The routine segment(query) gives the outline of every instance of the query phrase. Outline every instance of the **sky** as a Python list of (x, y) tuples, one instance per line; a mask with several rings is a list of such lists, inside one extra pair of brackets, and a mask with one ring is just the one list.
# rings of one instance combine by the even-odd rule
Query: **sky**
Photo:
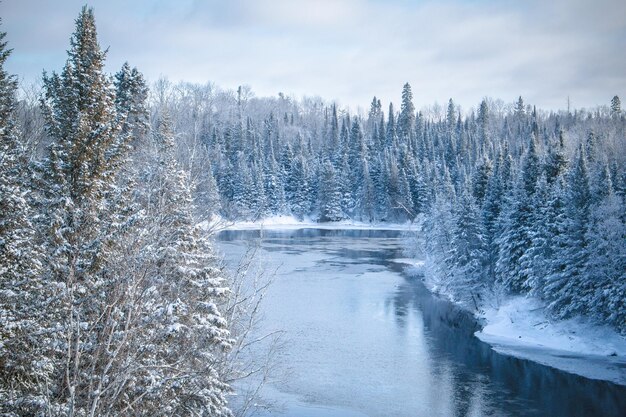
[(7, 63), (7, 69), (27, 84), (40, 80), (43, 71), (60, 71), (66, 59), (75, 19), (84, 3), (94, 8), (101, 47), (108, 48), (107, 70), (113, 74), (126, 61), (135, 66), (151, 81), (166, 76), (170, 81), (211, 82), (225, 89), (235, 89), (240, 85), (249, 85), (257, 96), (275, 96), (280, 92), (297, 97), (318, 96), (351, 108), (368, 108), (373, 96), (380, 98), (385, 106), (392, 100), (398, 107), (403, 84), (410, 82), (417, 109), (436, 103), (445, 104), (450, 97), (464, 108), (476, 107), (484, 96), (513, 103), (521, 94), (525, 102), (547, 110), (566, 108), (568, 99), (574, 108), (609, 104), (614, 94), (626, 99), (626, 0), (465, 0), (420, 1), (416, 0), (168, 0), (1, 0), (0, 14), (9, 45), (14, 51)]

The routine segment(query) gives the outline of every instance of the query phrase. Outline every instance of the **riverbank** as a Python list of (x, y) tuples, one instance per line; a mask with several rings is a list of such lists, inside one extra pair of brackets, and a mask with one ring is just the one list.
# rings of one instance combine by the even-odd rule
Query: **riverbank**
[(609, 327), (596, 324), (580, 318), (558, 321), (551, 320), (546, 313), (544, 304), (535, 299), (523, 297), (513, 297), (506, 300), (497, 308), (487, 309), (479, 318), (485, 323), (483, 329), (474, 334), (481, 340), (489, 344), (498, 352), (524, 358), (589, 378), (605, 380), (626, 386), (626, 339)]
[(253, 221), (229, 221), (215, 216), (210, 222), (205, 222), (201, 223), (201, 227), (211, 230), (258, 230), (262, 229), (281, 230), (313, 229), (332, 230), (383, 230), (414, 231), (416, 226), (410, 222), (398, 224), (394, 223), (360, 222), (352, 220), (346, 220), (335, 222), (329, 222), (319, 223), (314, 220), (310, 219), (299, 220), (292, 216), (275, 216)]
[[(543, 302), (535, 298), (522, 296), (504, 296), (496, 306), (488, 307), (474, 315), (483, 328), (474, 335), (500, 353), (528, 360), (588, 378), (607, 381), (626, 386), (626, 339), (611, 327), (598, 324), (580, 317), (564, 320), (555, 320), (550, 317)], [(413, 274), (423, 276), (426, 287), (432, 292), (449, 300), (458, 305), (462, 305), (445, 292), (445, 288), (428, 279), (430, 267), (426, 262), (401, 259), (400, 262), (407, 263)]]

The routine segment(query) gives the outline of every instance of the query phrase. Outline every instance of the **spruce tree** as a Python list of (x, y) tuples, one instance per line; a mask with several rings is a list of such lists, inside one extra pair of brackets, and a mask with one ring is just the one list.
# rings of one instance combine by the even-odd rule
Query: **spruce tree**
[[(229, 416), (226, 399), (229, 389), (218, 366), (221, 354), (232, 346), (226, 321), (220, 311), (220, 305), (228, 292), (221, 271), (216, 267), (217, 260), (207, 239), (196, 225), (192, 215), (193, 206), (189, 178), (174, 159), (172, 134), (167, 115), (161, 115), (155, 136), (157, 151), (157, 167), (151, 174), (150, 199), (147, 207), (146, 228), (150, 238), (142, 252), (149, 269), (145, 289), (150, 292), (150, 302), (144, 313), (141, 338), (143, 344), (136, 368), (136, 380), (131, 391), (126, 394), (127, 412), (144, 414)], [(141, 400), (137, 405), (133, 405), (136, 400)]]
[(558, 176), (564, 173), (567, 166), (567, 160), (565, 155), (564, 136), (563, 131), (560, 129), (559, 134), (558, 143), (550, 146), (546, 160), (545, 169), (548, 183), (553, 183)]
[(103, 71), (105, 54), (98, 45), (93, 10), (84, 7), (76, 21), (76, 30), (72, 36), (68, 59), (62, 73), (44, 77), (44, 95), (42, 107), (51, 144), (42, 175), (42, 193), (46, 203), (41, 226), (42, 232), (47, 238), (45, 242), (48, 279), (57, 292), (48, 304), (44, 316), (49, 329), (48, 340), (43, 341), (54, 367), (55, 380), (49, 388), (55, 398), (49, 406), (71, 415), (88, 411), (99, 399), (93, 396), (94, 384), (100, 384), (101, 366), (107, 367), (100, 344), (105, 333), (110, 330), (102, 318), (111, 300), (109, 291), (114, 283), (109, 277), (107, 267), (120, 255), (115, 252), (116, 230), (111, 225), (119, 223), (120, 208), (113, 197), (118, 194), (116, 175), (127, 154), (128, 149), (120, 135), (123, 123), (116, 113), (115, 92), (109, 77)]
[(386, 147), (388, 148), (395, 147), (397, 143), (397, 134), (398, 136), (396, 121), (396, 117), (392, 102), (389, 105), (389, 112), (385, 135), (386, 139)]
[(601, 322), (608, 323), (626, 335), (626, 283), (623, 277), (626, 266), (626, 221), (623, 210), (623, 202), (620, 197), (609, 191), (606, 196), (591, 212), (589, 225), (586, 234), (586, 238), (589, 243), (589, 254), (585, 270), (586, 277), (589, 281), (589, 291), (584, 301), (590, 310), (590, 315)]
[(590, 193), (588, 173), (584, 149), (581, 145), (568, 176), (565, 205), (565, 219), (563, 229), (556, 240), (558, 251), (555, 256), (562, 264), (562, 268), (555, 273), (547, 289), (551, 302), (548, 307), (559, 317), (564, 318), (585, 312), (586, 302), (593, 291), (592, 285), (585, 273), (587, 262), (589, 258), (589, 247), (586, 233), (590, 212)]
[(230, 346), (226, 321), (219, 314), (219, 301), (227, 293), (208, 244), (194, 225), (189, 179), (173, 162), (173, 141), (162, 123), (157, 147), (162, 150), (155, 170), (143, 176), (148, 191), (138, 191), (128, 157), (141, 123), (130, 119), (141, 114), (142, 94), (135, 88), (118, 80), (119, 101), (110, 77), (103, 73), (104, 55), (98, 45), (93, 10), (84, 7), (77, 20), (67, 63), (62, 73), (45, 77), (42, 105), (51, 142), (48, 155), (40, 169), (42, 212), (38, 222), (45, 249), (47, 291), (36, 320), (40, 330), (35, 342), (47, 360), (38, 363), (46, 373), (38, 373), (39, 385), (30, 385), (41, 409), (32, 413), (54, 415), (159, 414), (178, 415), (191, 414), (230, 415), (225, 399), (228, 388), (223, 382), (217, 366), (222, 351)]
[[(415, 121), (415, 108), (413, 102), (413, 96), (410, 85), (407, 81), (403, 87), (402, 94), (401, 110), (398, 119), (398, 131), (400, 136), (405, 140), (409, 140), (413, 137)], [(390, 107), (390, 113), (392, 111)]]
[(617, 117), (621, 116), (622, 111), (621, 108), (621, 103), (620, 99), (616, 94), (612, 99), (610, 108), (611, 114), (613, 117)]
[(0, 341), (0, 413), (8, 415), (35, 415), (41, 413), (46, 400), (45, 385), (53, 377), (51, 363), (37, 336), (45, 328), (38, 320), (49, 292), (47, 284), (42, 275), (42, 255), (36, 246), (36, 233), (32, 221), (34, 215), (30, 202), (29, 188), (24, 180), (30, 177), (29, 167), (16, 125), (15, 116), (16, 101), (15, 97), (16, 79), (5, 70), (5, 63), (11, 52), (7, 47), (6, 33), (0, 32)]
[(455, 269), (452, 278), (454, 282), (453, 290), (456, 298), (463, 301), (472, 308), (479, 309), (481, 302), (481, 296), (484, 292), (487, 283), (484, 278), (486, 254), (486, 247), (478, 208), (469, 192), (465, 191), (459, 200), (459, 206), (455, 211), (455, 225), (452, 238), (449, 264)]
[(320, 179), (319, 192), (319, 218), (321, 222), (338, 221), (344, 219), (345, 216), (342, 207), (342, 196), (340, 180), (335, 170), (330, 162), (326, 161), (323, 165)]
[(456, 111), (454, 103), (452, 99), (450, 97), (448, 104), (446, 115), (447, 126), (451, 133), (456, 126), (457, 117), (456, 119)]

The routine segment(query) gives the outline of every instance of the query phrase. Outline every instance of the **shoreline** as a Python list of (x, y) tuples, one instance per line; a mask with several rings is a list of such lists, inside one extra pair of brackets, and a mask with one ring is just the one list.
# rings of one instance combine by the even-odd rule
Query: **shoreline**
[(475, 332), (474, 336), (497, 352), (506, 355), (528, 360), (572, 374), (590, 379), (606, 381), (621, 386), (626, 386), (626, 338), (609, 326), (593, 322), (583, 317), (576, 317), (566, 320), (554, 320), (548, 314), (542, 301), (533, 297), (519, 296), (507, 296), (495, 307), (486, 307), (481, 313), (472, 311), (460, 302), (454, 299), (435, 283), (426, 278), (429, 273), (429, 266), (427, 262), (415, 260), (407, 263), (412, 273), (421, 276), (425, 286), (434, 296), (442, 297), (473, 315), (481, 329)]

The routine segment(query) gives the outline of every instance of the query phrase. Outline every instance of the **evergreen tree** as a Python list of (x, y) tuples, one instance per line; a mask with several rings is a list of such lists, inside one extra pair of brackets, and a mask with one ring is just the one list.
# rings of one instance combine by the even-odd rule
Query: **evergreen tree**
[(546, 289), (548, 297), (551, 301), (549, 308), (559, 317), (565, 318), (577, 314), (584, 313), (586, 303), (590, 298), (593, 290), (585, 274), (586, 264), (589, 258), (588, 243), (586, 236), (586, 228), (589, 220), (590, 206), (590, 194), (588, 174), (584, 149), (580, 145), (576, 159), (569, 174), (566, 195), (565, 214), (565, 225), (556, 242), (559, 249), (556, 256), (562, 263), (562, 268), (554, 275)]
[(456, 122), (457, 122), (455, 106), (453, 101), (450, 97), (448, 104), (446, 116), (447, 125), (449, 130), (452, 131), (456, 126)]
[(504, 176), (504, 161), (500, 153), (496, 162), (493, 174), (488, 181), (482, 208), (482, 220), (484, 233), (485, 249), (485, 257), (487, 282), (491, 283), (495, 282), (495, 271), (499, 250), (496, 240), (500, 233), (500, 216), (503, 206), (503, 199), (505, 191), (505, 183), (507, 180)]
[(589, 243), (589, 254), (586, 267), (586, 278), (590, 283), (588, 298), (584, 300), (592, 316), (599, 320), (610, 324), (625, 333), (626, 327), (626, 283), (622, 277), (626, 268), (626, 221), (623, 210), (623, 201), (610, 191), (599, 205), (593, 209), (585, 237)]
[(42, 102), (47, 132), (52, 141), (47, 159), (44, 164), (42, 192), (46, 202), (41, 231), (49, 238), (44, 242), (47, 253), (48, 274), (46, 278), (57, 292), (46, 305), (44, 326), (49, 326), (46, 338), (40, 342), (47, 350), (53, 374), (48, 386), (49, 404), (54, 413), (66, 413), (71, 415), (91, 409), (99, 399), (91, 395), (102, 369), (108, 366), (102, 358), (101, 339), (109, 329), (101, 321), (110, 299), (109, 291), (114, 282), (108, 278), (107, 266), (120, 256), (114, 252), (116, 229), (108, 226), (120, 223), (120, 208), (113, 197), (117, 194), (116, 175), (127, 154), (126, 137), (121, 137), (122, 121), (115, 112), (115, 93), (109, 78), (103, 71), (105, 53), (100, 50), (96, 36), (95, 22), (92, 10), (84, 7), (76, 21), (76, 30), (72, 37), (68, 60), (62, 73), (44, 77), (45, 96)]
[[(400, 136), (406, 140), (409, 140), (413, 137), (415, 121), (415, 108), (413, 102), (413, 96), (409, 82), (403, 86), (402, 95), (401, 110), (398, 119), (398, 131)], [(392, 111), (390, 107), (390, 115)]]
[(500, 232), (495, 241), (499, 251), (495, 269), (496, 280), (503, 284), (505, 288), (514, 293), (520, 293), (526, 290), (525, 285), (528, 279), (522, 268), (520, 261), (531, 244), (529, 233), (532, 212), (531, 197), (526, 193), (521, 177), (506, 202), (506, 207), (502, 210)]
[(548, 183), (553, 183), (558, 176), (564, 173), (567, 166), (567, 160), (565, 155), (563, 131), (561, 130), (559, 134), (558, 144), (549, 147), (545, 168)]
[(523, 161), (522, 172), (523, 185), (525, 193), (530, 197), (534, 193), (537, 181), (541, 172), (540, 168), (536, 139), (533, 134), (530, 140), (528, 150)]
[(525, 114), (525, 109), (524, 102), (521, 96), (519, 96), (515, 106), (515, 115), (518, 117), (523, 117)]
[(385, 136), (386, 138), (386, 147), (388, 148), (395, 147), (397, 143), (397, 128), (395, 118), (394, 108), (392, 103), (390, 103), (389, 108), (389, 112), (386, 130)]
[(387, 177), (388, 171), (386, 167), (386, 150), (382, 154), (374, 155), (374, 158), (370, 170), (371, 177), (373, 184), (375, 200), (375, 219), (381, 221), (387, 220), (390, 213), (390, 200), (388, 190), (388, 179)]
[(310, 213), (311, 199), (311, 180), (309, 176), (309, 168), (302, 154), (296, 156), (291, 168), (286, 186), (287, 198), (290, 204), (290, 208), (293, 215), (297, 218), (301, 220)]
[(382, 115), (382, 106), (381, 101), (374, 96), (374, 97), (370, 105), (370, 109), (368, 115), (368, 129), (376, 135), (379, 134), (375, 127), (375, 123), (378, 123)]
[(258, 195), (263, 193), (263, 187), (258, 189), (253, 172), (253, 168), (249, 166), (243, 153), (240, 153), (236, 166), (237, 178), (233, 188), (233, 192), (232, 203), (235, 217), (250, 220), (257, 217), (259, 207), (256, 203), (256, 199)]
[(545, 277), (550, 275), (550, 262), (554, 256), (554, 240), (558, 231), (552, 226), (553, 222), (559, 220), (558, 215), (554, 210), (556, 207), (551, 204), (550, 190), (545, 174), (540, 177), (537, 185), (535, 194), (531, 198), (533, 209), (529, 218), (529, 229), (528, 234), (530, 245), (519, 259), (520, 268), (527, 281), (522, 286), (532, 293), (541, 295), (545, 282)]
[(50, 362), (38, 341), (37, 335), (43, 328), (37, 319), (41, 314), (41, 308), (49, 292), (45, 281), (41, 276), (41, 255), (36, 247), (34, 227), (32, 223), (33, 212), (29, 202), (29, 190), (24, 181), (30, 175), (23, 147), (20, 142), (15, 119), (16, 102), (15, 98), (16, 78), (5, 71), (5, 63), (11, 52), (7, 47), (6, 33), (0, 32), (0, 341), (0, 413), (8, 415), (34, 415), (40, 413), (45, 399), (45, 385), (52, 377)]
[(620, 98), (616, 95), (612, 98), (611, 102), (610, 111), (611, 109), (611, 114), (613, 117), (617, 117), (621, 116), (621, 111), (622, 113), (621, 107), (621, 103)]
[(483, 99), (480, 104), (479, 108), (477, 121), (478, 123), (478, 131), (479, 135), (480, 143), (483, 147), (490, 139), (489, 134), (489, 118), (490, 120), (489, 108), (486, 99)]
[(319, 218), (321, 222), (336, 221), (344, 219), (345, 217), (342, 207), (342, 196), (340, 180), (337, 175), (331, 163), (327, 161), (323, 164), (322, 169), (319, 188), (319, 195), (320, 209)]
[(127, 142), (142, 137), (148, 131), (148, 124), (149, 112), (147, 106), (148, 89), (142, 74), (135, 68), (131, 68), (128, 63), (124, 63), (120, 71), (115, 74), (114, 84), (115, 90), (115, 102), (116, 112), (119, 118), (122, 118), (122, 129), (123, 133), (121, 137)]
[(124, 398), (128, 412), (145, 414), (230, 416), (225, 395), (230, 389), (225, 383), (218, 366), (220, 355), (232, 345), (226, 321), (219, 309), (219, 305), (228, 292), (209, 242), (196, 225), (192, 215), (191, 187), (187, 174), (178, 167), (173, 155), (173, 140), (167, 116), (161, 116), (155, 136), (157, 148), (157, 169), (151, 173), (150, 202), (147, 208), (146, 227), (149, 236), (153, 236), (142, 251), (142, 263), (149, 268), (144, 291), (151, 293), (145, 308), (139, 340), (143, 342), (135, 368), (134, 381)]
[[(51, 143), (48, 155), (40, 170), (41, 198), (39, 225), (44, 244), (46, 268), (42, 275), (47, 285), (41, 288), (32, 280), (27, 307), (39, 309), (29, 317), (36, 332), (20, 336), (29, 359), (37, 361), (30, 381), (20, 377), (16, 382), (28, 387), (20, 396), (9, 399), (8, 407), (36, 415), (169, 414), (230, 415), (225, 398), (228, 390), (216, 366), (223, 351), (230, 346), (227, 324), (219, 313), (218, 300), (227, 293), (208, 244), (194, 224), (188, 178), (173, 162), (173, 142), (164, 122), (158, 131), (160, 149), (165, 150), (154, 173), (148, 173), (148, 184), (155, 187), (143, 193), (137, 191), (133, 176), (122, 178), (120, 174), (132, 175), (132, 170), (127, 170), (129, 146), (137, 124), (130, 125), (129, 116), (137, 113), (123, 100), (116, 101), (115, 89), (109, 77), (103, 73), (104, 54), (98, 47), (93, 10), (84, 7), (77, 20), (67, 63), (62, 74), (44, 78), (45, 95), (42, 104)], [(119, 83), (118, 88), (124, 97), (141, 97)]]
[(472, 194), (479, 206), (482, 206), (487, 190), (488, 185), (492, 170), (492, 165), (490, 160), (484, 160), (475, 173), (472, 182)]
[(484, 234), (480, 220), (479, 211), (469, 192), (464, 192), (459, 202), (460, 203), (455, 216), (455, 225), (448, 264), (452, 265), (454, 269), (454, 291), (456, 298), (462, 300), (474, 308), (479, 309), (481, 295), (484, 291), (486, 283), (483, 275), (485, 270), (485, 247)]

